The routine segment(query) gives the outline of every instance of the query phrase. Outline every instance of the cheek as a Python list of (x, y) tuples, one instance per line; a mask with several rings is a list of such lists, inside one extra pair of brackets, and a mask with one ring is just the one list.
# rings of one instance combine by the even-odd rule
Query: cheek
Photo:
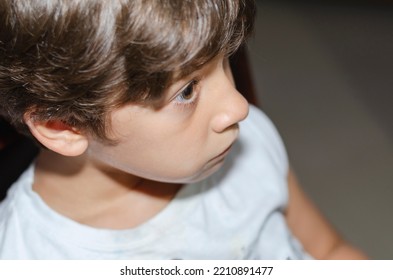
[(184, 181), (185, 178), (193, 177), (203, 169), (208, 157), (207, 154), (207, 146), (203, 143), (190, 137), (184, 137), (180, 139), (168, 138), (154, 143), (154, 141), (145, 146), (146, 148), (143, 153), (140, 154), (140, 170), (144, 170), (146, 175), (157, 180), (173, 182)]
[(123, 137), (116, 146), (107, 147), (100, 145), (92, 146), (90, 150), (100, 162), (107, 166), (114, 168), (133, 175), (153, 180), (165, 182), (186, 182), (200, 174), (209, 158), (207, 150), (206, 136), (201, 133), (197, 135), (186, 129), (180, 132), (166, 128), (167, 129), (158, 129), (147, 134), (141, 130), (133, 137), (131, 136)]
[(209, 155), (209, 149), (211, 148), (208, 143), (208, 134), (206, 129), (196, 126), (191, 123), (187, 126), (176, 125), (173, 120), (171, 126), (163, 124), (155, 129), (155, 130), (145, 134), (147, 137), (140, 138), (141, 148), (136, 148), (136, 152), (140, 155), (141, 169), (142, 165), (146, 172), (150, 172), (150, 176), (159, 176), (161, 180), (166, 180), (175, 181), (175, 179), (192, 177), (196, 173), (204, 166)]
[(184, 182), (197, 176), (206, 169), (206, 164), (214, 149), (211, 145), (213, 139), (209, 139), (208, 120), (207, 114), (195, 114), (191, 117), (185, 117), (181, 114), (170, 111), (157, 113), (137, 108), (135, 110), (119, 111), (112, 120), (114, 137), (119, 143), (114, 146), (92, 145), (90, 151), (97, 159), (107, 166), (133, 175), (163, 182)]

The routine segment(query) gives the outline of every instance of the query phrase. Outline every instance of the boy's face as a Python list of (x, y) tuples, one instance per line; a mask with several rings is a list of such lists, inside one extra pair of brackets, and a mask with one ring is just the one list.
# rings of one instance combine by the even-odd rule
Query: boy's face
[(219, 56), (199, 70), (193, 73), (186, 78), (176, 82), (169, 87), (164, 96), (164, 105), (158, 109), (131, 104), (126, 105), (116, 110), (111, 113), (112, 127), (112, 137), (119, 142), (114, 146), (106, 145), (91, 139), (88, 150), (89, 157), (110, 169), (117, 170), (155, 181), (179, 183), (188, 183), (203, 179), (217, 170), (222, 164), (226, 154), (238, 135), (239, 130), (238, 123), (248, 115), (248, 103), (240, 93), (236, 91), (228, 61), (223, 56)]

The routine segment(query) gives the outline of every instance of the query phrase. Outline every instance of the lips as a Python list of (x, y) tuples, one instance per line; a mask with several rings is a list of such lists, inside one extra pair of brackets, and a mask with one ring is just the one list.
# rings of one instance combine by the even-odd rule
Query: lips
[(239, 133), (239, 128), (238, 124), (234, 124), (236, 125), (233, 125), (233, 129), (232, 129), (235, 133), (235, 135), (229, 146), (219, 154), (211, 159), (209, 162), (215, 160), (223, 158), (228, 154), (231, 149), (233, 145), (236, 141)]
[(233, 146), (233, 142), (231, 145), (218, 155), (211, 159), (210, 161), (212, 161), (226, 156), (232, 147)]
[(216, 157), (219, 157), (227, 154), (232, 147), (234, 145), (232, 144), (220, 154)]

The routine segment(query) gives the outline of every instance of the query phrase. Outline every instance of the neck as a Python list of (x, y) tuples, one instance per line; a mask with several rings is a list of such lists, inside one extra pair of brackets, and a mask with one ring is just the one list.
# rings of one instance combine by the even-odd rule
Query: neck
[(33, 188), (50, 207), (61, 214), (80, 223), (100, 228), (120, 229), (131, 228), (144, 222), (155, 215), (164, 208), (179, 190), (180, 185), (163, 183), (147, 180), (130, 174), (100, 166), (93, 162), (85, 155), (74, 157), (65, 157), (44, 149), (37, 158)]

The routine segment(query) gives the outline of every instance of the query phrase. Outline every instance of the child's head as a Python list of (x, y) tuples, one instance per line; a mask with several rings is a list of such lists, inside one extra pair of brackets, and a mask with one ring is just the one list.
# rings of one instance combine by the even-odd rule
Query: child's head
[(218, 169), (228, 149), (237, 137), (238, 131), (237, 123), (246, 117), (248, 110), (247, 103), (234, 87), (226, 56), (232, 52), (241, 44), (252, 29), (255, 6), (252, 0), (29, 0), (21, 1), (0, 0), (0, 112), (18, 128), (32, 134), (41, 144), (61, 155), (70, 156), (82, 155), (101, 169), (121, 171), (141, 177), (164, 182), (187, 182), (199, 180)]
[(181, 78), (196, 70), (219, 54), (228, 54), (237, 48), (252, 29), (254, 12), (253, 1), (243, 0), (119, 0), (114, 1), (96, 0), (0, 0), (0, 114), (4, 116), (20, 130), (28, 133), (30, 129), (25, 125), (26, 115), (36, 120), (57, 121), (80, 130), (102, 140), (108, 140), (108, 131), (110, 127), (108, 112), (125, 104), (132, 102), (151, 106), (159, 104), (163, 92), (173, 81)]

